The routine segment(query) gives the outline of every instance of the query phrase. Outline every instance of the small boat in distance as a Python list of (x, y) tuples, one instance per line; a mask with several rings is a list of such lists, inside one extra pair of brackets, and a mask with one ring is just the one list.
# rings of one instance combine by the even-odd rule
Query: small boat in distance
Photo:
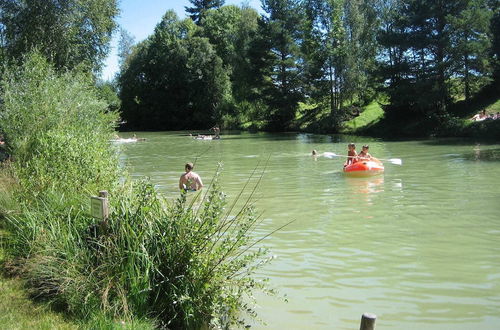
[(220, 136), (206, 135), (198, 135), (194, 136), (190, 135), (191, 136), (196, 140), (219, 140), (220, 138)]

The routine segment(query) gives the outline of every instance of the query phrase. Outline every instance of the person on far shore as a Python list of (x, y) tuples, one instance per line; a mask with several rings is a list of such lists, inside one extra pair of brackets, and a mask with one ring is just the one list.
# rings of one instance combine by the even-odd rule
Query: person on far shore
[(370, 160), (372, 157), (369, 153), (369, 147), (368, 145), (364, 145), (362, 148), (362, 150), (358, 155), (358, 159), (366, 161), (366, 160)]
[(350, 143), (349, 142), (348, 147), (347, 159), (344, 165), (344, 167), (351, 164), (355, 163), (357, 160), (357, 154), (355, 149), (356, 147), (354, 143)]
[(210, 129), (214, 131), (214, 139), (220, 139), (220, 129), (217, 124), (216, 126), (215, 124), (215, 126)]
[(186, 191), (196, 191), (202, 189), (203, 185), (201, 178), (198, 174), (192, 171), (194, 167), (193, 163), (186, 163), (185, 168), (185, 173), (181, 175), (180, 179), (179, 180), (179, 189)]
[(489, 118), (488, 113), (487, 115), (486, 110), (483, 110), (479, 113), (478, 113), (471, 118), (472, 121), (481, 121), (485, 120)]

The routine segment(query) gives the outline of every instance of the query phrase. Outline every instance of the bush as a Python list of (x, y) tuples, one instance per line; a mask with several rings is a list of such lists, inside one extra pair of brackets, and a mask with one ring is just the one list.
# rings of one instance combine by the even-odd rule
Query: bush
[(23, 262), (12, 265), (27, 280), (34, 295), (49, 298), (52, 302), (81, 317), (89, 317), (101, 309), (109, 316), (128, 319), (134, 317), (144, 318), (154, 316), (164, 325), (173, 328), (198, 329), (204, 325), (225, 326), (243, 323), (239, 311), (253, 312), (244, 297), (250, 298), (253, 289), (264, 288), (263, 284), (249, 276), (266, 261), (261, 258), (266, 251), (252, 248), (253, 244), (248, 233), (257, 221), (251, 207), (245, 207), (233, 217), (225, 210), (225, 197), (215, 182), (198, 209), (187, 203), (185, 194), (174, 203), (169, 202), (159, 195), (148, 181), (140, 181), (112, 198), (112, 211), (108, 221), (92, 228), (93, 220), (83, 212), (76, 212), (69, 207), (64, 208), (48, 203), (40, 204), (36, 210), (24, 208), (20, 216), (10, 216), (7, 227), (14, 234), (10, 239), (8, 247), (10, 254)]
[[(0, 192), (0, 211), (6, 220), (2, 225), (9, 234), (5, 248), (8, 253), (7, 267), (24, 278), (35, 296), (47, 299), (52, 303), (79, 317), (95, 319), (98, 324), (106, 324), (106, 318), (146, 320), (155, 316), (162, 327), (194, 329), (209, 325), (224, 327), (242, 323), (240, 313), (245, 311), (254, 314), (245, 296), (251, 298), (253, 289), (264, 288), (263, 283), (252, 278), (251, 273), (266, 262), (262, 257), (265, 251), (253, 248), (250, 232), (257, 220), (248, 202), (234, 215), (234, 203), (226, 210), (225, 196), (220, 190), (216, 180), (200, 202), (195, 198), (188, 205), (185, 194), (175, 202), (166, 201), (148, 181), (129, 183), (125, 172), (120, 172), (117, 154), (108, 141), (113, 131), (116, 114), (108, 111), (105, 103), (99, 101), (87, 75), (76, 72), (58, 74), (36, 53), (29, 56), (20, 68), (9, 68), (2, 84), (4, 102), (0, 115), (0, 126), (8, 137), (9, 145), (14, 161), (12, 168), (15, 185), (16, 212), (4, 212), (13, 194)], [(88, 196), (100, 189), (108, 189), (111, 197), (111, 214), (107, 221), (97, 223), (87, 214)], [(194, 203), (202, 205), (195, 208)]]
[(114, 132), (114, 127), (118, 117), (116, 113), (107, 111), (107, 104), (98, 99), (90, 76), (77, 72), (69, 72), (59, 75), (41, 55), (33, 53), (26, 57), (23, 66), (7, 68), (1, 85), (3, 102), (0, 112), (0, 127), (4, 132), (9, 144), (9, 153), (15, 159), (14, 166), (23, 191), (36, 196), (48, 189), (70, 194), (77, 193), (87, 193), (100, 189), (110, 188), (117, 180), (119, 172), (116, 152), (110, 146), (108, 142)]

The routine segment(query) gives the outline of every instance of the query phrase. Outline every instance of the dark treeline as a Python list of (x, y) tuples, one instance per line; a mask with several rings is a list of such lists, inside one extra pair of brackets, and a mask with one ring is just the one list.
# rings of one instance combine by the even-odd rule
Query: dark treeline
[(314, 115), (322, 130), (335, 132), (352, 111), (377, 99), (385, 103), (386, 117), (397, 121), (446, 118), (453, 114), (457, 101), (468, 102), (487, 86), (493, 91), (498, 91), (499, 63), (499, 0), (462, 0), (446, 1), (424, 0), (262, 0), (263, 15), (250, 7), (223, 6), (223, 1), (192, 1), (192, 7), (186, 8), (191, 17), (182, 20), (172, 11), (167, 12), (150, 37), (134, 46), (126, 32), (121, 33), (121, 71), (118, 78), (123, 117), (129, 129), (172, 129), (205, 128), (216, 123), (229, 127), (253, 126), (273, 130), (294, 129), (296, 117)]
[[(499, 93), (500, 65), (500, 0), (262, 0), (262, 13), (247, 6), (225, 6), (223, 0), (191, 0), (191, 6), (186, 8), (187, 18), (182, 20), (172, 11), (167, 11), (148, 39), (137, 43), (122, 29), (119, 47), (120, 71), (114, 84), (100, 84), (101, 95), (111, 103), (111, 109), (120, 108), (126, 129), (152, 129), (161, 130), (206, 128), (217, 123), (225, 128), (255, 128), (273, 130), (297, 129), (299, 121), (307, 117), (317, 131), (336, 132), (344, 122), (368, 103), (378, 100), (384, 107), (386, 120), (395, 123), (418, 121), (430, 123), (441, 122), (458, 115), (466, 116), (469, 105)], [(0, 60), (4, 63), (19, 63), (23, 55), (34, 48), (39, 50), (60, 70), (78, 68), (98, 74), (109, 48), (109, 41), (116, 26), (115, 18), (118, 12), (116, 0), (14, 0), (0, 0)], [(120, 103), (112, 94), (119, 93)]]

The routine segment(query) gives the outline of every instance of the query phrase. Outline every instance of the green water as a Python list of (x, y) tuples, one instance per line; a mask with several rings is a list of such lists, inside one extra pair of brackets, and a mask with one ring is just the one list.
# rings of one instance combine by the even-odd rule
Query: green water
[[(124, 162), (128, 163), (134, 176), (150, 176), (160, 191), (173, 198), (178, 195), (178, 180), (186, 161), (196, 161), (195, 169), (208, 185), (219, 161), (223, 163), (222, 185), (229, 198), (234, 198), (254, 170), (266, 169), (256, 195), (258, 210), (263, 212), (263, 220), (256, 233), (261, 236), (291, 220), (295, 221), (263, 242), (277, 258), (260, 273), (270, 278), (271, 286), (287, 297), (288, 303), (281, 298), (258, 295), (258, 314), (268, 325), (254, 324), (254, 328), (285, 329), (358, 329), (361, 314), (368, 311), (377, 315), (377, 329), (500, 329), (500, 144), (478, 144), (473, 141), (433, 140), (390, 142), (359, 137), (336, 137), (302, 134), (226, 134), (221, 141), (191, 140), (185, 132), (151, 133), (138, 132), (146, 141), (121, 145)], [(403, 166), (385, 163), (385, 175), (371, 178), (346, 178), (341, 172), (343, 159), (311, 158), (311, 149), (346, 154), (347, 142), (355, 142), (359, 148), (369, 142), (371, 154), (379, 158), (402, 158)]]

